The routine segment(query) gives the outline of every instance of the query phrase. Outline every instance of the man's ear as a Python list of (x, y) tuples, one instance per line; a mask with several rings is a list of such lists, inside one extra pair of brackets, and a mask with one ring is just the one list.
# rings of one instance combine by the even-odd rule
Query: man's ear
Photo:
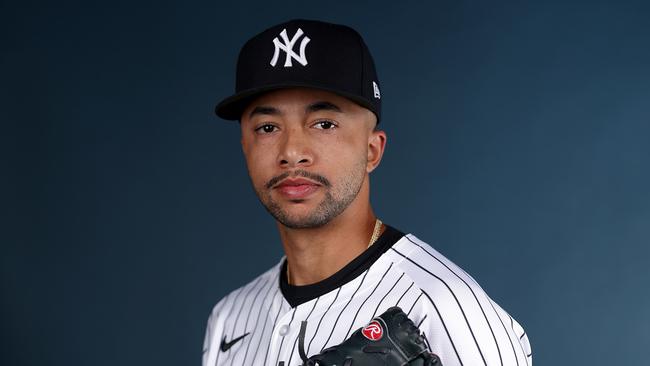
[(368, 173), (372, 172), (379, 164), (383, 155), (385, 148), (387, 137), (385, 132), (381, 130), (376, 129), (370, 132), (368, 140), (368, 148), (367, 165), (366, 169)]

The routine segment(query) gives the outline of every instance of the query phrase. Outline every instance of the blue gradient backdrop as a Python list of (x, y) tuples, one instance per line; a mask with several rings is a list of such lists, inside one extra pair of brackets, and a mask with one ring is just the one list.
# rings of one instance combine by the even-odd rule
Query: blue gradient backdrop
[(237, 125), (220, 121), (211, 113), (215, 102), (232, 91), (237, 50), (249, 36), (275, 23), (297, 16), (351, 24), (363, 34), (374, 54), (382, 82), (388, 147), (382, 166), (372, 175), (372, 200), (380, 218), (427, 241), (470, 272), (498, 302), (527, 328), (536, 365), (645, 365), (650, 344), (650, 22), (649, 2), (604, 1), (482, 2), (477, 1), (319, 2), (294, 1), (272, 2), (21, 2), (0, 4), (1, 53), (0, 60), (0, 140), (2, 193), (0, 361), (1, 365), (199, 365), (206, 317), (219, 298), (278, 261), (282, 252), (273, 221), (260, 206), (251, 189), (240, 150)]

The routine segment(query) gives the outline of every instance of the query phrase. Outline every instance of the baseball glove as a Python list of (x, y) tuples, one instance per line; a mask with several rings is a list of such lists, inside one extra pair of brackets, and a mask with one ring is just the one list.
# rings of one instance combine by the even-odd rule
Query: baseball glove
[[(398, 307), (391, 307), (387, 311), (375, 318), (367, 325), (355, 331), (349, 338), (338, 345), (325, 349), (319, 354), (306, 359), (305, 366), (401, 366), (405, 365), (414, 366), (442, 366), (438, 356), (428, 351), (427, 345), (419, 330), (403, 311)], [(299, 350), (302, 356), (305, 350)]]

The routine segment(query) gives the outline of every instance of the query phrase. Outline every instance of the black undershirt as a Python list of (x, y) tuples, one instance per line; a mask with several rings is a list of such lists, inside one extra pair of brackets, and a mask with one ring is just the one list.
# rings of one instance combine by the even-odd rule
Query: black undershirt
[(385, 225), (385, 230), (379, 237), (375, 243), (340, 270), (331, 276), (319, 282), (313, 284), (301, 286), (296, 286), (288, 284), (286, 272), (286, 259), (283, 263), (280, 272), (280, 287), (283, 295), (289, 304), (294, 307), (316, 298), (340, 287), (357, 277), (367, 269), (383, 254), (405, 234), (389, 225)]

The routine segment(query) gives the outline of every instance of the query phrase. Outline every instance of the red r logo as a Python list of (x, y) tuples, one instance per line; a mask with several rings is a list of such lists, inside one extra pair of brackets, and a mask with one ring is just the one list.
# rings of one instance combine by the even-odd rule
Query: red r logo
[(373, 320), (373, 321), (366, 326), (362, 329), (362, 334), (368, 339), (373, 341), (377, 341), (381, 339), (383, 335), (383, 330), (379, 322)]

